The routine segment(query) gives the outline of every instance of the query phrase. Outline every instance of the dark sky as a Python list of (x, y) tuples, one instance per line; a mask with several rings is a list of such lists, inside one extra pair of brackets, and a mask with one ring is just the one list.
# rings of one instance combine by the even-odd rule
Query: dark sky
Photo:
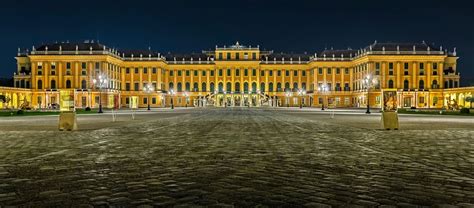
[(332, 47), (337, 48), (362, 48), (375, 41), (394, 41), (417, 42), (426, 41), (451, 50), (456, 46), (459, 58), (458, 69), (461, 73), (464, 85), (474, 80), (474, 10), (469, 1), (415, 1), (368, 1), (360, 0), (344, 1), (340, 0), (308, 1), (289, 0), (285, 1), (228, 0), (210, 1), (201, 0), (187, 1), (171, 0), (163, 1), (121, 0), (109, 1), (57, 1), (53, 0), (35, 1), (16, 0), (2, 2), (0, 6), (0, 36), (3, 40), (0, 50), (0, 76), (11, 77), (15, 69), (15, 57), (18, 47), (26, 48), (48, 42), (63, 41), (82, 41), (86, 39), (97, 39), (108, 46), (126, 49), (145, 49), (149, 47), (160, 52), (197, 52), (220, 45), (229, 45), (238, 40), (242, 45), (258, 45), (269, 50), (291, 52), (313, 52)]

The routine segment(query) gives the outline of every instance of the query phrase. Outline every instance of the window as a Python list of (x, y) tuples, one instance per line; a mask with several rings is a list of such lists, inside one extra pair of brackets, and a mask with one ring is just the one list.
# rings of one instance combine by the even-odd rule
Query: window
[(321, 75), (323, 74), (323, 69), (322, 68), (318, 68), (318, 74)]
[(137, 82), (135, 83), (134, 84), (134, 90), (137, 91), (139, 90), (139, 83)]
[(201, 85), (201, 91), (203, 92), (207, 92), (207, 86), (205, 82), (204, 81)]
[(388, 88), (394, 88), (394, 84), (393, 80), (389, 80), (388, 83)]
[(66, 64), (66, 69), (71, 69), (71, 64), (72, 63), (68, 62)]
[(433, 89), (437, 89), (438, 87), (438, 85), (437, 80), (433, 80), (432, 83), (432, 87)]
[(86, 74), (87, 76), (87, 71), (83, 69), (81, 72), (81, 75), (85, 76)]
[(306, 71), (304, 69), (302, 72), (302, 76), (306, 76)]
[(298, 83), (296, 82), (294, 82), (293, 87), (293, 91), (297, 91), (298, 89)]
[(229, 53), (227, 53), (227, 60), (230, 60), (231, 58), (231, 54)]
[(130, 72), (130, 68), (126, 68), (126, 74), (129, 74)]
[(51, 64), (51, 70), (55, 70), (56, 68), (56, 64), (57, 63), (53, 62)]
[(286, 82), (285, 85), (285, 91), (289, 91), (290, 90), (290, 86), (289, 82)]
[(290, 76), (290, 71), (288, 70), (285, 71), (285, 76)]
[(147, 104), (147, 100), (148, 101), (146, 97), (144, 97), (143, 100), (143, 104)]
[(174, 76), (174, 70), (170, 70), (169, 75), (170, 76)]
[(424, 63), (419, 63), (419, 67), (420, 69), (424, 69)]
[(327, 74), (331, 74), (332, 72), (331, 68), (327, 68)]
[(186, 76), (190, 76), (190, 70), (186, 70), (186, 72), (185, 70)]
[(155, 74), (156, 74), (157, 70), (156, 68), (152, 68), (152, 73)]
[(349, 73), (349, 68), (345, 68), (345, 74), (348, 75)]
[(180, 82), (178, 82), (177, 86), (177, 90), (178, 92), (182, 92), (182, 83)]
[(265, 76), (265, 71), (261, 70), (261, 72), (260, 76), (263, 76), (261, 77)]
[(344, 91), (350, 91), (349, 83), (345, 83), (344, 86)]
[(223, 76), (223, 70), (221, 69), (219, 69), (218, 74), (218, 76)]
[(198, 71), (196, 70), (192, 71), (194, 72), (194, 76), (198, 76)]
[(433, 69), (436, 70), (438, 69), (438, 64), (437, 63), (433, 63)]
[(81, 83), (81, 89), (84, 89), (82, 90), (87, 89), (87, 84), (86, 80), (82, 80)]
[(71, 88), (71, 81), (70, 80), (66, 80), (66, 88), (69, 88), (67, 89)]
[(256, 76), (256, 69), (252, 69), (252, 76)]
[(214, 76), (215, 72), (216, 71), (212, 70), (210, 72), (210, 76)]
[(146, 66), (144, 69), (143, 67), (143, 73), (146, 74), (148, 73)]
[(375, 63), (375, 67), (376, 71), (378, 69), (380, 69), (380, 63), (378, 62)]
[(185, 84), (185, 90), (188, 92), (190, 92), (190, 84), (191, 83), (187, 82)]
[(156, 104), (156, 97), (152, 97), (152, 104)]
[(282, 87), (281, 83), (278, 82), (277, 85), (277, 91), (282, 91)]
[(277, 72), (277, 76), (281, 76), (281, 70), (278, 70)]
[(176, 76), (182, 76), (182, 70), (178, 70), (177, 73), (178, 71), (178, 75)]
[(409, 63), (404, 63), (404, 69), (407, 70), (409, 69)]
[(408, 80), (404, 80), (404, 88), (402, 89), (407, 90), (409, 89), (409, 81)]
[(271, 81), (269, 84), (269, 89), (268, 90), (269, 92), (273, 92), (274, 87), (273, 89), (273, 84)]
[(126, 91), (130, 91), (130, 83), (126, 83)]
[(422, 90), (424, 89), (424, 81), (423, 80), (419, 80), (419, 89)]
[(227, 76), (231, 76), (231, 69), (227, 69), (227, 74), (226, 72)]
[(172, 82), (169, 83), (169, 88), (168, 89), (169, 91), (174, 90), (174, 83)]
[(213, 82), (211, 82), (210, 85), (210, 91), (213, 92), (215, 91), (215, 86)]
[(240, 71), (241, 70), (237, 69), (235, 71), (235, 76), (240, 76)]
[(38, 80), (37, 83), (37, 89), (42, 89), (43, 88), (42, 84), (42, 80)]
[(256, 53), (254, 51), (252, 54), (252, 59), (255, 60), (256, 60)]
[(248, 69), (244, 69), (244, 76), (248, 76)]
[(82, 62), (81, 64), (81, 68), (84, 69), (88, 68), (85, 66), (87, 65), (86, 62)]
[(273, 76), (273, 70), (270, 70), (269, 72), (269, 76)]
[(341, 91), (342, 90), (341, 85), (340, 83), (336, 83), (335, 90), (337, 91)]
[(50, 83), (50, 88), (52, 89), (56, 89), (56, 81), (55, 80), (51, 80)]
[(139, 73), (139, 69), (137, 68), (135, 68), (135, 74), (138, 74)]
[(237, 61), (238, 60), (240, 59), (240, 53), (236, 53), (235, 56)]
[(221, 53), (218, 54), (218, 59), (221, 60), (223, 59), (223, 54)]
[(100, 62), (95, 62), (95, 69), (100, 69)]
[(336, 68), (336, 74), (338, 74), (339, 76), (340, 72), (340, 68)]
[(202, 72), (202, 76), (206, 76), (206, 70), (203, 70)]
[(298, 72), (299, 71), (295, 70), (294, 69), (293, 76), (298, 76)]

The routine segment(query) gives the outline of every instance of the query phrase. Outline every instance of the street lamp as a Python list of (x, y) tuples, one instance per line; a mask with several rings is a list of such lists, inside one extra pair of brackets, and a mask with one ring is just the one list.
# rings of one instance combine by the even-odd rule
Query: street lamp
[(369, 74), (364, 78), (363, 82), (366, 87), (367, 91), (367, 109), (366, 114), (370, 114), (370, 107), (369, 92), (370, 88), (374, 87), (377, 83), (377, 79)]
[(188, 101), (188, 96), (189, 96), (187, 91), (184, 92), (185, 98), (185, 103), (186, 101), (185, 106), (187, 109)]
[(322, 106), (321, 110), (325, 110), (324, 105), (324, 100), (326, 99), (324, 99), (326, 95), (325, 92), (329, 91), (328, 90), (328, 86), (326, 84), (322, 84), (322, 85), (318, 87), (318, 91), (323, 94), (324, 97), (323, 98)]
[(99, 90), (99, 109), (98, 113), (103, 113), (102, 106), (102, 99), (101, 101), (102, 93), (102, 89), (107, 86), (107, 78), (105, 76), (99, 75), (98, 79), (93, 79), (94, 86), (97, 87), (98, 84)]
[(307, 92), (302, 89), (300, 89), (298, 90), (298, 94), (300, 97), (300, 110), (302, 107), (302, 98), (306, 93)]
[(175, 93), (172, 89), (167, 93), (170, 95), (171, 101), (170, 99), (171, 103), (171, 109), (174, 109), (174, 106), (173, 97)]
[(147, 109), (149, 112), (150, 110), (150, 104), (151, 100), (150, 99), (150, 95), (154, 90), (154, 89), (153, 85), (149, 84), (148, 84), (144, 87), (144, 91), (148, 94), (147, 106), (148, 104)]
[(226, 91), (222, 92), (224, 93), (224, 106), (226, 109), (227, 105), (227, 102)]

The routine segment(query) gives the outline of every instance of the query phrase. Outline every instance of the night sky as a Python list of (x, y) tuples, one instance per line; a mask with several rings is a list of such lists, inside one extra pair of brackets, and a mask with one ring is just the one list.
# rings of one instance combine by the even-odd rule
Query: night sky
[(124, 49), (145, 49), (149, 47), (160, 52), (196, 52), (224, 45), (230, 45), (238, 41), (242, 44), (256, 46), (277, 52), (305, 52), (312, 53), (331, 47), (344, 49), (350, 47), (356, 49), (364, 47), (376, 41), (381, 42), (389, 41), (418, 42), (425, 41), (451, 50), (456, 46), (459, 58), (458, 67), (462, 77), (462, 85), (474, 85), (474, 8), (466, 1), (365, 1), (344, 1), (340, 0), (310, 1), (299, 1), (295, 0), (283, 1), (230, 0), (208, 1), (201, 0), (187, 1), (170, 0), (164, 1), (143, 1), (139, 0), (117, 1), (26, 1), (3, 1), (0, 6), (0, 36), (2, 40), (2, 46), (0, 50), (0, 77), (11, 77), (16, 68), (14, 57), (18, 47), (27, 48), (49, 42), (97, 40), (108, 46)]

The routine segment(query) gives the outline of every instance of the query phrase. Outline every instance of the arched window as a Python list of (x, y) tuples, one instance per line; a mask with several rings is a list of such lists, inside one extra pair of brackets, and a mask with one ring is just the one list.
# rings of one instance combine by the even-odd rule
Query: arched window
[(432, 83), (432, 88), (437, 89), (438, 88), (437, 84), (438, 86), (437, 80), (433, 80)]
[(185, 84), (185, 91), (190, 92), (190, 84), (191, 83), (187, 82)]
[(231, 92), (232, 90), (232, 86), (231, 82), (227, 82), (226, 85), (226, 90), (227, 92)]
[(180, 82), (178, 82), (177, 87), (177, 92), (182, 92), (182, 83)]
[(293, 91), (297, 91), (298, 89), (298, 83), (296, 82), (294, 82), (293, 87)]
[(404, 90), (408, 90), (409, 88), (409, 81), (408, 80), (404, 80)]
[(71, 81), (70, 80), (66, 80), (66, 88), (69, 88), (67, 89), (71, 88)]
[(52, 89), (56, 89), (56, 81), (55, 80), (51, 80), (50, 84), (50, 88)]
[(42, 80), (38, 80), (37, 83), (37, 89), (42, 89), (43, 88), (42, 84)]
[(423, 80), (419, 80), (419, 89), (424, 89), (424, 81)]
[(449, 88), (453, 88), (454, 87), (453, 80), (449, 80)]
[(196, 92), (197, 92), (199, 87), (198, 88), (198, 84), (196, 81), (193, 86), (193, 91)]
[(302, 84), (302, 90), (306, 90), (306, 83), (304, 81)]
[(218, 85), (218, 92), (222, 93), (223, 91), (223, 84), (221, 81)]
[(262, 82), (260, 88), (260, 92), (264, 93), (265, 91), (265, 84), (266, 83)]
[(285, 85), (285, 91), (290, 91), (290, 86), (289, 82), (286, 82)]
[(249, 85), (246, 81), (244, 84), (244, 93), (248, 93), (249, 91)]
[(238, 82), (236, 82), (235, 85), (235, 92), (240, 92), (241, 91), (240, 87), (240, 83)]
[(255, 93), (256, 93), (257, 87), (257, 85), (254, 81), (252, 84), (252, 92)]
[(388, 83), (388, 88), (394, 88), (394, 84), (393, 80), (389, 80)]
[(82, 80), (81, 83), (81, 89), (87, 89), (87, 84), (86, 80)]
[(202, 87), (201, 91), (203, 92), (207, 92), (207, 86), (205, 82), (204, 81), (201, 85), (201, 89)]
[(282, 91), (282, 86), (280, 82), (278, 82), (277, 85), (277, 90), (275, 91)]
[(173, 82), (170, 82), (169, 85), (169, 90), (168, 88), (169, 91), (174, 90), (174, 86)]
[(210, 92), (212, 92), (212, 94), (215, 90), (215, 85), (212, 81), (210, 84)]

